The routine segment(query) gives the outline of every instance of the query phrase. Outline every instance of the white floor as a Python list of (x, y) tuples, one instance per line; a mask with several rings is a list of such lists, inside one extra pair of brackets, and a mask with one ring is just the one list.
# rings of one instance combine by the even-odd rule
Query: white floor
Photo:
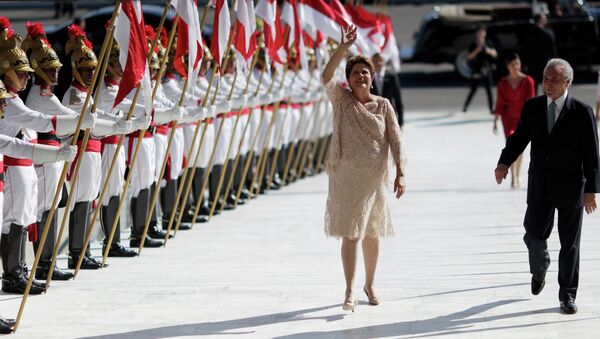
[[(355, 313), (341, 311), (344, 287), (338, 241), (324, 237), (322, 221), (327, 189), (327, 176), (320, 175), (263, 196), (247, 205), (215, 218), (208, 224), (198, 224), (193, 230), (179, 233), (165, 248), (145, 250), (141, 258), (110, 260), (110, 267), (98, 272), (82, 272), (75, 282), (54, 282), (47, 295), (30, 297), (16, 338), (84, 337), (155, 338), (177, 337), (274, 338), (377, 338), (439, 337), (454, 338), (596, 338), (600, 335), (600, 221), (598, 214), (584, 219), (580, 288), (577, 301), (581, 312), (572, 316), (560, 315), (558, 307), (556, 274), (557, 264), (553, 261), (544, 291), (537, 298), (530, 294), (527, 252), (522, 240), (525, 190), (511, 190), (507, 184), (497, 187), (493, 179), (493, 172), (504, 138), (491, 132), (491, 117), (480, 111), (466, 114), (411, 112), (407, 115), (406, 140), (408, 151), (408, 192), (404, 198), (392, 204), (397, 236), (383, 241), (376, 288), (383, 303), (377, 307), (369, 306), (364, 295), (359, 292), (360, 302)], [(0, 314), (6, 317), (15, 315), (20, 301), (19, 296), (0, 294)], [(548, 243), (554, 260), (558, 254), (558, 240), (555, 232)], [(356, 286), (360, 292), (364, 280), (361, 266)]]

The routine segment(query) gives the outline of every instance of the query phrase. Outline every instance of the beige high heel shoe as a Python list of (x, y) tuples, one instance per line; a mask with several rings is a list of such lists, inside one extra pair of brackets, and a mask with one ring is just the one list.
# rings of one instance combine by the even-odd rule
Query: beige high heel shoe
[(353, 301), (350, 301), (348, 297), (346, 297), (343, 303), (342, 308), (345, 311), (350, 311), (354, 312), (355, 309), (358, 303), (358, 301), (355, 297)]
[(368, 299), (369, 304), (372, 305), (379, 305), (380, 303), (379, 299), (376, 297), (371, 297), (368, 292), (365, 285), (365, 287), (363, 287), (363, 291), (364, 291)]

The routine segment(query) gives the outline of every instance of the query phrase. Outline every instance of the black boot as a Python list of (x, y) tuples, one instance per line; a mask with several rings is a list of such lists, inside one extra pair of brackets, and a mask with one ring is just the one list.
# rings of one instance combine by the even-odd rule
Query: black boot
[[(137, 198), (132, 198), (131, 204), (133, 224), (132, 227), (132, 236), (130, 240), (130, 247), (139, 247), (142, 241), (142, 237), (145, 225), (145, 222), (148, 211), (147, 199), (149, 190), (145, 189), (140, 191)], [(159, 240), (154, 240), (147, 235), (144, 240), (144, 247), (161, 247), (164, 243)]]
[(117, 214), (118, 206), (120, 201), (118, 196), (112, 196), (106, 206), (101, 206), (101, 223), (105, 238), (103, 244), (103, 248), (102, 252), (105, 253), (112, 226), (117, 219), (116, 230), (109, 248), (108, 257), (133, 257), (137, 255), (136, 251), (129, 250), (120, 244), (120, 219)]
[[(163, 207), (162, 226), (163, 230), (167, 231), (169, 221), (173, 212), (173, 203), (177, 197), (177, 188), (179, 180), (168, 180), (165, 185), (165, 187), (161, 189), (161, 207)], [(184, 220), (186, 213), (189, 209), (184, 207), (182, 210), (184, 211), (179, 228), (179, 230), (191, 230), (191, 225), (188, 221)], [(180, 208), (183, 202), (184, 201), (180, 201)]]
[[(232, 176), (233, 178), (233, 191), (237, 193), (237, 186), (235, 178), (236, 173), (233, 167), (233, 161), (228, 161), (223, 183), (221, 195), (224, 201), (229, 204), (235, 207), (236, 201), (236, 195), (231, 190), (228, 195), (229, 196), (225, 196), (225, 184), (229, 181)], [(241, 199), (236, 203), (239, 205), (244, 205), (246, 200)]]
[[(223, 169), (223, 165), (214, 165), (210, 174), (209, 181), (209, 198), (211, 205), (214, 200), (215, 202), (215, 197), (221, 172)], [(222, 197), (222, 189), (216, 203), (215, 210), (220, 210), (222, 204), (224, 204), (223, 209), (225, 210), (229, 210), (233, 209), (233, 205), (230, 204), (224, 201)]]
[[(82, 262), (81, 269), (95, 270), (101, 268), (101, 264), (91, 260), (86, 254), (82, 252), (83, 245), (88, 227), (89, 221), (89, 215), (91, 206), (91, 202), (77, 202), (75, 205), (69, 219), (69, 250), (68, 269), (75, 269), (80, 256), (81, 255), (85, 256)], [(89, 246), (87, 251), (85, 252), (89, 252)]]
[(8, 319), (1, 317), (0, 318), (0, 334), (9, 334), (13, 332), (13, 327), (15, 324), (16, 323), (14, 319)]
[[(56, 235), (55, 235), (57, 219), (58, 215), (55, 213), (51, 221), (42, 253), (40, 259), (39, 265), (36, 270), (35, 274), (35, 278), (41, 280), (47, 280), (51, 264), (55, 243)], [(65, 272), (55, 266), (52, 275), (52, 280), (66, 281), (73, 278), (73, 274), (69, 272)], [(37, 224), (37, 240), (41, 239), (48, 217), (49, 211), (44, 211), (41, 220)], [(38, 252), (39, 242), (33, 242), (34, 253)]]
[[(0, 242), (0, 253), (2, 257), (3, 270), (2, 281), (2, 292), (22, 294), (24, 293), (28, 282), (27, 277), (23, 271), (22, 260), (22, 253), (21, 249), (22, 245), (22, 238), (26, 236), (25, 228), (19, 225), (11, 224), (10, 229), (8, 234), (2, 234)], [(29, 294), (40, 294), (46, 291), (39, 281), (37, 284), (32, 284)]]

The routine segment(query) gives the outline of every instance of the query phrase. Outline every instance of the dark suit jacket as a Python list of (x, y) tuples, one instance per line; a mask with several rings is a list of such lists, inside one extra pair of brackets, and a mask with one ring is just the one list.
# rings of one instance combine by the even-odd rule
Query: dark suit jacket
[(507, 139), (506, 145), (499, 159), (499, 163), (510, 166), (525, 149), (531, 141), (531, 148), (528, 184), (527, 204), (550, 204), (555, 207), (575, 208), (583, 206), (583, 193), (600, 192), (600, 163), (598, 151), (598, 138), (594, 115), (591, 107), (568, 95), (563, 108), (550, 134), (547, 131), (547, 97), (543, 95), (531, 99), (526, 102), (523, 108), (520, 121), (514, 134)]
[(401, 94), (401, 88), (398, 74), (392, 73), (385, 73), (383, 81), (383, 88), (378, 88), (375, 80), (373, 78), (373, 86), (371, 89), (371, 94), (381, 96), (388, 99), (394, 108), (396, 112), (399, 125), (403, 127), (403, 106)]

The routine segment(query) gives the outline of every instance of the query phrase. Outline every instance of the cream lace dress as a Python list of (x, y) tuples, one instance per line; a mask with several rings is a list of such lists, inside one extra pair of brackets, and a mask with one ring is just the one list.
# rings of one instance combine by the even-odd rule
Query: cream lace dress
[(378, 96), (371, 96), (372, 101), (362, 105), (349, 90), (342, 88), (337, 81), (333, 80), (325, 85), (326, 90), (333, 107), (333, 131), (329, 154), (326, 165), (329, 178), (329, 187), (325, 218), (325, 232), (327, 236), (339, 238), (363, 239), (366, 234), (371, 237), (392, 236), (394, 233), (388, 201), (389, 187), (395, 173), (390, 173), (390, 152), (395, 163), (400, 163), (403, 169), (404, 156), (401, 147), (401, 133), (394, 110), (389, 100)]

